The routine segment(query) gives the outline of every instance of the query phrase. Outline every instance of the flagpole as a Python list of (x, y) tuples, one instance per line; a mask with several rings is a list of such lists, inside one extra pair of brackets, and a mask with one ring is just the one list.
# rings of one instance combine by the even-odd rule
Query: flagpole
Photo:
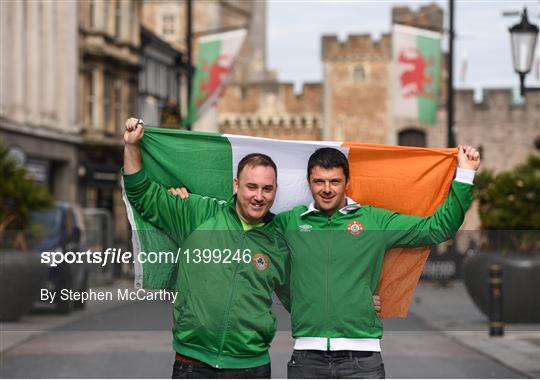
[[(192, 19), (192, 0), (187, 0), (187, 9), (186, 16), (187, 14), (186, 31), (186, 36), (187, 58), (188, 67), (187, 78), (187, 97), (188, 111), (191, 103), (192, 89), (193, 73), (192, 50), (192, 36), (193, 32)], [(191, 130), (191, 125), (189, 120), (187, 125), (185, 125), (187, 130)]]
[(448, 73), (447, 96), (447, 147), (451, 148), (456, 146), (456, 144), (453, 126), (454, 124), (454, 99), (453, 76), (454, 45), (454, 0), (449, 0), (449, 50), (447, 66)]

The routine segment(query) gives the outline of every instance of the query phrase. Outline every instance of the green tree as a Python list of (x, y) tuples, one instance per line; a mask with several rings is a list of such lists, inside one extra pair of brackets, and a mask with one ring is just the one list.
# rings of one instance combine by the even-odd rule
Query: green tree
[[(29, 227), (30, 217), (30, 212), (47, 209), (52, 206), (53, 200), (47, 189), (27, 177), (26, 170), (9, 157), (7, 148), (0, 144), (0, 238), (1, 246), (12, 245), (20, 247), (24, 247), (25, 243), (22, 231)], [(7, 230), (16, 232), (8, 237), (5, 233)]]
[(490, 243), (500, 246), (515, 248), (525, 251), (540, 249), (540, 156), (530, 156), (526, 163), (519, 165), (515, 169), (495, 174), (489, 170), (481, 172), (475, 180), (475, 188), (476, 196), (479, 201), (479, 212), (484, 230), (488, 231), (488, 239)]

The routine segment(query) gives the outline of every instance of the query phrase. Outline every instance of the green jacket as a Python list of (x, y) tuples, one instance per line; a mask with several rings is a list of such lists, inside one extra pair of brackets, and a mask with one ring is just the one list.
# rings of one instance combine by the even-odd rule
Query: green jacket
[(248, 368), (269, 363), (268, 349), (276, 331), (276, 319), (271, 310), (272, 293), (275, 288), (287, 309), (288, 291), (287, 285), (289, 256), (286, 245), (270, 222), (261, 228), (245, 231), (235, 210), (235, 198), (227, 202), (191, 194), (186, 200), (168, 193), (165, 187), (149, 180), (143, 168), (137, 173), (124, 176), (125, 192), (132, 206), (148, 221), (161, 230), (171, 235), (181, 247), (181, 254), (178, 258), (176, 288), (178, 296), (174, 306), (173, 346), (176, 352), (195, 358), (217, 368)]
[(329, 217), (315, 209), (310, 210), (305, 206), (300, 206), (277, 216), (274, 221), (284, 233), (291, 250), (291, 306), (292, 332), (294, 337), (354, 338), (381, 338), (383, 333), (382, 324), (373, 307), (372, 296), (376, 291), (382, 267), (385, 252), (392, 247), (411, 247), (438, 244), (453, 237), (461, 225), (465, 214), (472, 201), (472, 185), (454, 181), (447, 199), (431, 217), (424, 217), (405, 215), (379, 208), (354, 204), (346, 206)]

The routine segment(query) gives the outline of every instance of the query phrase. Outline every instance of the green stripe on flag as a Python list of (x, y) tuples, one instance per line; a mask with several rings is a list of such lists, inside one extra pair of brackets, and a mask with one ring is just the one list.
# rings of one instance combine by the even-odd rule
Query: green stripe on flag
[[(140, 147), (144, 168), (150, 178), (168, 188), (173, 187), (185, 186), (193, 193), (224, 199), (229, 199), (233, 192), (232, 181), (233, 174), (232, 165), (232, 152), (231, 145), (228, 139), (218, 134), (199, 132), (193, 132), (161, 128), (145, 127), (144, 137), (141, 141)], [(136, 226), (134, 233), (134, 254), (141, 252), (169, 252), (176, 253), (182, 242), (175, 241), (173, 237), (157, 229), (151, 224), (145, 221), (138, 212), (128, 205), (128, 215), (132, 224)], [(177, 276), (178, 266), (173, 262), (163, 260), (153, 263), (136, 264), (136, 270), (142, 271), (142, 287), (149, 289), (174, 289)], [(136, 284), (141, 282), (137, 275)], [(170, 138), (176, 135), (183, 138)]]
[(417, 38), (417, 46), (420, 53), (425, 59), (427, 65), (425, 75), (430, 78), (430, 82), (425, 84), (425, 95), (418, 95), (418, 117), (420, 122), (426, 123), (435, 124), (437, 115), (439, 95), (440, 73), (440, 55), (440, 39), (432, 38), (418, 35)]
[[(164, 185), (177, 187), (181, 185), (188, 187), (191, 192), (205, 195), (222, 199), (228, 199), (231, 195), (233, 190), (232, 185), (233, 172), (232, 163), (232, 149), (228, 139), (222, 135), (214, 133), (196, 132), (159, 128), (145, 127), (145, 135), (141, 143), (141, 152), (144, 166), (151, 179), (157, 180)], [(181, 135), (182, 138), (169, 138), (174, 135)]]

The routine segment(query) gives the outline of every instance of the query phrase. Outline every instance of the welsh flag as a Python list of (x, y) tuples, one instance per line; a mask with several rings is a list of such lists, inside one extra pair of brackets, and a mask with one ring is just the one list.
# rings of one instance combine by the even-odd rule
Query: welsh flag
[(392, 35), (392, 100), (394, 117), (416, 120), (421, 123), (435, 124), (439, 99), (440, 83), (441, 49), (441, 34), (427, 30), (394, 24)]
[(199, 38), (197, 47), (198, 51), (195, 67), (195, 73), (193, 79), (192, 95), (190, 101), (187, 122), (191, 125), (195, 123), (205, 111), (214, 106), (223, 91), (229, 76), (232, 71), (236, 57), (244, 41), (246, 34), (246, 29), (240, 29), (233, 31), (211, 35)]
[[(151, 178), (167, 187), (187, 186), (191, 192), (225, 200), (230, 198), (233, 192), (233, 179), (239, 160), (249, 153), (258, 152), (271, 156), (278, 167), (278, 193), (271, 212), (278, 213), (301, 204), (309, 204), (312, 200), (306, 179), (307, 162), (310, 155), (318, 148), (327, 146), (339, 149), (348, 157), (351, 181), (348, 195), (357, 202), (413, 215), (431, 215), (446, 198), (455, 172), (457, 149), (440, 149), (361, 144), (331, 141), (290, 141), (232, 135), (226, 135), (159, 128), (145, 127), (145, 133), (140, 145), (144, 167)], [(382, 317), (406, 316), (409, 304), (429, 253), (428, 247), (409, 249), (394, 249), (385, 255), (382, 275), (378, 289), (382, 299)], [(158, 231), (138, 214), (124, 197), (133, 233), (133, 252), (177, 251), (178, 245), (165, 234)], [(171, 263), (135, 263), (135, 286), (147, 288), (174, 288), (177, 267)]]

